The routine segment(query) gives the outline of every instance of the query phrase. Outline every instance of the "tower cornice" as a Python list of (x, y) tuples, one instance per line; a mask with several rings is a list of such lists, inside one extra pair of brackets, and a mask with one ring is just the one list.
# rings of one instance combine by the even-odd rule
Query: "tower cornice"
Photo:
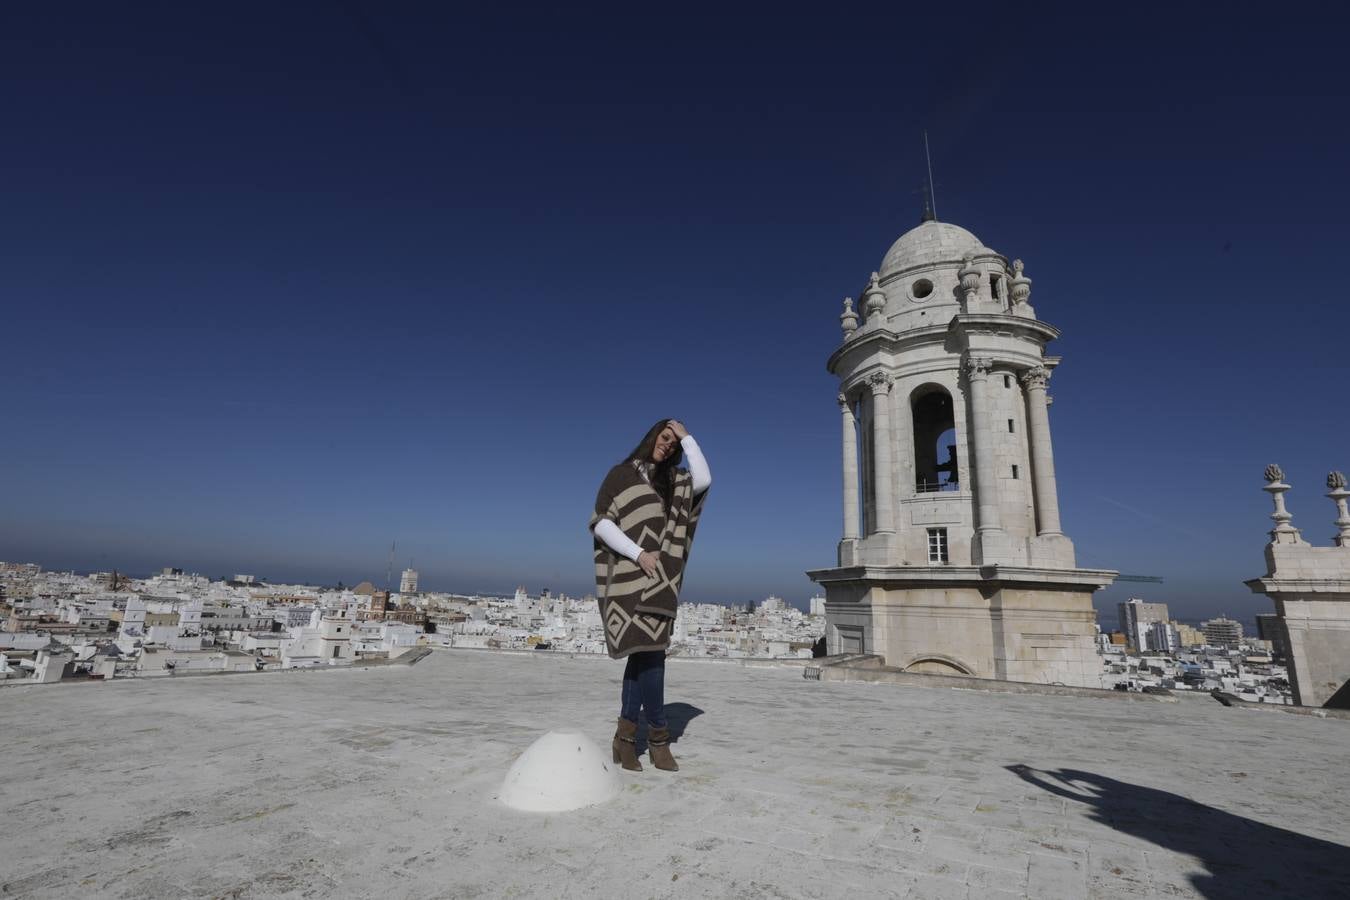
[(837, 375), (840, 364), (846, 356), (857, 353), (866, 355), (880, 351), (893, 352), (927, 344), (942, 343), (948, 334), (948, 327), (944, 324), (896, 332), (885, 326), (876, 327), (860, 333), (839, 346), (827, 361), (827, 371)]
[(826, 366), (828, 372), (837, 376), (846, 357), (856, 354), (865, 356), (878, 352), (896, 353), (927, 344), (941, 343), (953, 336), (998, 335), (1029, 339), (1042, 346), (1060, 336), (1060, 330), (1041, 320), (1006, 314), (984, 313), (962, 313), (956, 315), (946, 324), (896, 331), (884, 326), (861, 330), (841, 344), (829, 357)]
[[(955, 585), (975, 583), (997, 587), (1031, 585), (1077, 586), (1096, 590), (1110, 585), (1118, 576), (1117, 570), (1075, 568), (1069, 569), (1034, 566), (1019, 566), (994, 564), (973, 566), (852, 565), (806, 571), (808, 577), (819, 584), (864, 582), (932, 586)], [(1248, 585), (1269, 579), (1253, 579)]]
[(1004, 314), (984, 313), (960, 313), (953, 317), (947, 325), (946, 330), (953, 333), (976, 334), (992, 334), (1025, 337), (1033, 336), (1043, 344), (1060, 337), (1060, 329), (1040, 320)]

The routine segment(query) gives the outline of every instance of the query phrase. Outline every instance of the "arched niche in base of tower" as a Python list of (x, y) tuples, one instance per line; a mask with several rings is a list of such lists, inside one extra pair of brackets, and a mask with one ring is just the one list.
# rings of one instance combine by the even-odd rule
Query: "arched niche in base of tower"
[(903, 671), (908, 673), (925, 674), (974, 676), (974, 672), (969, 666), (954, 658), (940, 654), (921, 654), (902, 666)]
[(917, 493), (956, 489), (960, 480), (957, 460), (954, 406), (951, 394), (945, 387), (932, 383), (925, 383), (912, 390), (909, 400), (913, 440), (912, 449)]

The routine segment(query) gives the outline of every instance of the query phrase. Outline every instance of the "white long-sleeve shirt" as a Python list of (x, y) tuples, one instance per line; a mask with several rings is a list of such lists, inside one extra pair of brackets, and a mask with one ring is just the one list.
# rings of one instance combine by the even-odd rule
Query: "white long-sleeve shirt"
[[(616, 523), (606, 517), (597, 522), (593, 533), (604, 542), (611, 550), (636, 562), (642, 551), (640, 547), (623, 533)], [(689, 466), (693, 494), (698, 495), (707, 490), (712, 480), (710, 471), (706, 461), (692, 435), (686, 435), (680, 442)]]

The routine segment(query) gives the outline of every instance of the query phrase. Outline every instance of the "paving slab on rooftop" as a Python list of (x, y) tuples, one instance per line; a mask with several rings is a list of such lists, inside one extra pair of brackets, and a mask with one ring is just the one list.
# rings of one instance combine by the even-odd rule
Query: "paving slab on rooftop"
[(806, 681), (800, 669), (672, 660), (667, 691), (681, 772), (627, 774), (620, 797), (606, 805), (555, 815), (508, 810), (494, 796), (511, 760), (548, 729), (579, 727), (607, 745), (616, 713), (621, 664), (603, 659), (440, 650), (414, 666), (45, 686), (0, 691), (5, 766), (0, 767), (0, 896), (63, 897), (499, 897), (1313, 897), (1350, 895), (1346, 810), (1350, 808), (1350, 721), (1224, 707), (1202, 698), (1168, 702)]

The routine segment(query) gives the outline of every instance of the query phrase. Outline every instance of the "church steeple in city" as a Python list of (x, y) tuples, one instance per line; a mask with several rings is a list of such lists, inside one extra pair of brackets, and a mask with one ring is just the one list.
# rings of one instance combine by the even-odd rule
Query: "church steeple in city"
[(1072, 542), (1061, 527), (1046, 385), (1060, 360), (1045, 349), (1060, 331), (1037, 317), (1023, 264), (986, 246), (968, 230), (936, 218), (930, 166), (922, 222), (893, 243), (863, 294), (862, 323), (848, 307), (840, 318), (843, 339), (826, 366), (841, 381), (837, 395), (842, 417), (843, 529), (836, 568), (807, 573), (825, 588), (829, 653), (880, 653), (889, 665), (912, 671), (1098, 686), (1092, 593), (1115, 579), (1114, 571), (1078, 569)]

